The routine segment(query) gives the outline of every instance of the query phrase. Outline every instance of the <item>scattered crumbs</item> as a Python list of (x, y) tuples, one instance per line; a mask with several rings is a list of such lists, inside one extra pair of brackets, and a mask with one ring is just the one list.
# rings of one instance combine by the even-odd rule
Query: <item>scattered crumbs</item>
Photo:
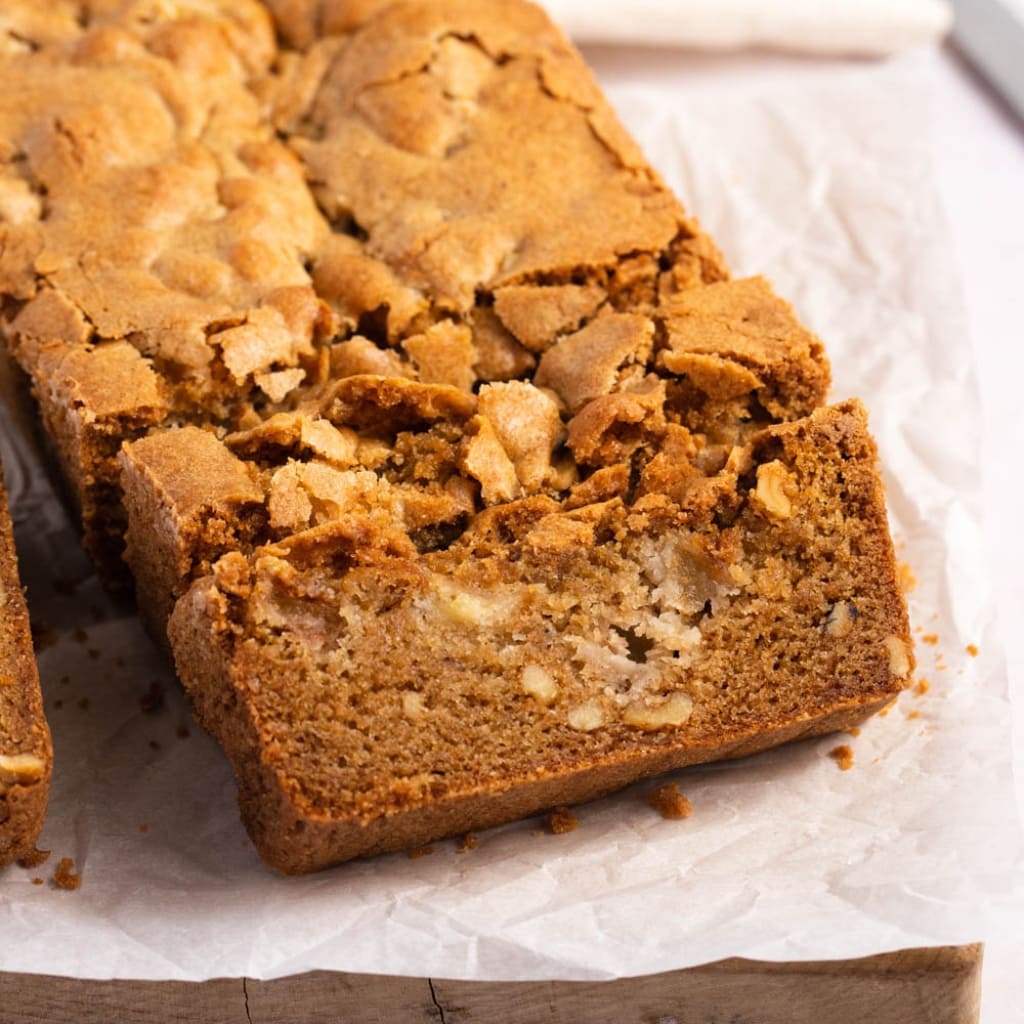
[(648, 804), (666, 820), (682, 820), (692, 816), (693, 808), (688, 798), (679, 791), (678, 785), (669, 783), (657, 787), (648, 796)]
[(965, 649), (969, 656), (973, 658), (977, 657), (979, 653), (979, 649), (978, 646), (972, 643), (967, 645)]
[(410, 859), (419, 859), (423, 857), (429, 856), (434, 853), (434, 847), (431, 845), (410, 849), (408, 855)]
[(910, 594), (917, 588), (917, 581), (909, 564), (905, 562), (901, 561), (897, 563), (897, 582), (900, 589), (904, 594)]
[(154, 739), (149, 741), (149, 746), (152, 750), (159, 751), (161, 748), (161, 743), (157, 740)]
[(887, 717), (893, 705), (892, 702), (881, 709), (878, 713), (878, 717), (883, 718)]
[(190, 731), (187, 725), (183, 724), (179, 724), (176, 730), (176, 736), (180, 739), (187, 739), (190, 735)]
[(56, 699), (53, 703), (54, 709), (59, 710), (63, 708), (64, 703), (62, 699)]
[(98, 660), (101, 656), (100, 650), (93, 648), (88, 648), (87, 653), (88, 657), (92, 660)]
[(149, 684), (148, 688), (144, 694), (139, 698), (139, 704), (142, 711), (147, 714), (154, 714), (160, 711), (163, 707), (165, 702), (163, 684), (157, 679), (153, 679)]
[(857, 726), (852, 726), (844, 730), (846, 733), (855, 738), (859, 736), (861, 732), (861, 728)]
[(143, 834), (148, 833), (149, 829), (149, 825), (146, 823), (140, 823), (138, 827), (138, 831)]
[(60, 860), (52, 877), (52, 883), (55, 888), (72, 891), (80, 888), (81, 882), (81, 874), (74, 872), (74, 862), (72, 858), (65, 857)]
[(579, 826), (579, 821), (568, 807), (561, 806), (553, 809), (546, 815), (546, 824), (550, 834), (559, 835), (574, 831)]
[(928, 693), (930, 688), (930, 684), (927, 679), (921, 678), (913, 688), (914, 696), (921, 697)]
[(881, 758), (877, 756), (872, 759), (872, 764), (877, 764), (880, 762)]
[(24, 857), (18, 860), (18, 865), (25, 869), (30, 869), (35, 868), (46, 862), (49, 858), (51, 854), (51, 850), (43, 850), (36, 848)]
[(71, 681), (70, 675), (62, 675), (59, 682), (63, 685), (69, 685)]
[(923, 627), (919, 624), (918, 624), (913, 627), (913, 631), (916, 635), (923, 631)]
[(907, 718), (912, 720), (920, 717), (920, 712), (917, 710), (913, 710), (907, 713)]
[(36, 876), (31, 879), (33, 885), (44, 885), (44, 879), (40, 877)]
[(86, 697), (79, 700), (77, 706), (82, 710), (88, 710), (90, 705), (90, 699)]
[(126, 664), (124, 658), (120, 655), (116, 655), (113, 660), (115, 666), (121, 669), (125, 668)]
[(840, 770), (846, 771), (852, 768), (854, 764), (854, 756), (853, 751), (850, 746), (845, 744), (836, 747), (829, 751), (829, 757), (835, 760)]
[(472, 832), (467, 832), (459, 841), (457, 847), (457, 853), (462, 854), (478, 848), (480, 844), (478, 836)]
[(89, 638), (87, 631), (80, 627), (77, 627), (71, 634), (71, 638), (75, 643), (84, 644), (88, 642)]
[(922, 635), (921, 639), (923, 643), (934, 646), (938, 644), (939, 639), (938, 634), (930, 633)]
[(54, 645), (57, 641), (58, 637), (56, 632), (49, 624), (36, 620), (30, 621), (30, 628), (33, 646), (36, 652), (41, 652)]

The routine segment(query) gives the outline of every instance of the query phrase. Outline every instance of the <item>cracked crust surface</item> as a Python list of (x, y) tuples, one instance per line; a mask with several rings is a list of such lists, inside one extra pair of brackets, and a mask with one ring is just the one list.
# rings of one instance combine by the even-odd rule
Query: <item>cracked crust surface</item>
[[(762, 278), (732, 280), (721, 256), (625, 133), (579, 55), (538, 8), (518, 0), (271, 0), (185, 0), (156, 8), (143, 0), (56, 3), (48, 21), (29, 3), (6, 7), (9, 46), (0, 63), (0, 286), (4, 337), (31, 380), (44, 421), (83, 514), (86, 542), (110, 582), (122, 578), (125, 552), (150, 630), (169, 641), (201, 720), (226, 746), (239, 778), (243, 815), (263, 857), (285, 871), (308, 871), (353, 856), (411, 845), (595, 795), (670, 766), (736, 755), (861, 718), (902, 687), (911, 661), (872, 446), (858, 406), (821, 411), (830, 375), (822, 346)], [(474, 750), (472, 782), (455, 752)]]
[(31, 642), (28, 614), (19, 578), (6, 494), (0, 471), (0, 867), (30, 854), (41, 829), (46, 809), (52, 765), (52, 750), (49, 731), (44, 717), (37, 670)]
[(304, 183), (301, 167), (264, 119), (250, 83), (268, 70), (275, 49), (269, 18), (259, 4), (190, 0), (156, 14), (146, 3), (111, 2), (78, 5), (73, 27), (55, 37), (41, 32), (31, 46), (0, 60), (0, 288), (4, 296), (4, 333), (15, 357), (27, 373), (84, 521), (86, 543), (110, 579), (118, 578), (122, 519), (115, 457), (121, 442), (167, 421), (235, 422), (261, 404), (280, 401), (304, 379), (314, 360), (314, 337), (330, 327), (328, 310), (316, 297), (305, 263), (326, 227)]
[[(728, 276), (721, 258), (625, 134), (578, 55), (539, 10), (523, 3), (426, 3), (375, 13), (375, 5), (326, 5), (316, 13), (324, 36), (304, 50), (275, 54), (270, 18), (254, 1), (188, 0), (155, 14), (140, 0), (58, 4), (46, 18), (33, 5), (13, 4), (6, 13), (9, 48), (0, 65), (0, 285), (6, 341), (28, 375), (84, 521), (86, 543), (110, 583), (119, 580), (123, 521), (115, 456), (120, 443), (160, 426), (187, 423), (232, 430), (294, 405), (329, 377), (358, 372), (380, 372), (463, 388), (524, 375), (559, 337), (616, 308), (651, 310), (681, 290)], [(302, 20), (287, 4), (277, 14)]]

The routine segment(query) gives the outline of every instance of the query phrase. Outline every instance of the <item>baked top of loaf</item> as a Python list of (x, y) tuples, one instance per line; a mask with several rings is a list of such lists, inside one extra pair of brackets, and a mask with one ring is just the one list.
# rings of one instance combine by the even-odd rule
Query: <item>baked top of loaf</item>
[(239, 777), (243, 814), (263, 857), (285, 871), (304, 871), (593, 796), (660, 769), (742, 753), (856, 721), (894, 697), (912, 667), (873, 449), (858, 405), (822, 410), (830, 375), (822, 346), (762, 278), (731, 280), (723, 259), (622, 129), (579, 55), (537, 7), (513, 0), (271, 2), (281, 47), (265, 10), (253, 1), (185, 0), (157, 14), (131, 0), (102, 0), (83, 18), (45, 23), (19, 3), (6, 13), (31, 45), (0, 60), (0, 128), (12, 144), (0, 157), (2, 331), (26, 373), (83, 517), (87, 544), (110, 580), (121, 574), (123, 538), (144, 618), (170, 645), (201, 720), (225, 745)]
[(44, 717), (37, 669), (32, 647), (28, 613), (20, 583), (7, 498), (0, 470), (0, 867), (31, 853), (42, 826), (47, 802), (52, 765), (52, 751), (49, 731)]
[[(3, 316), (6, 341), (29, 376), (83, 515), (86, 543), (110, 579), (118, 577), (122, 528), (115, 457), (121, 441), (156, 427), (184, 423), (239, 430), (292, 405), (333, 377), (359, 372), (382, 373), (462, 388), (530, 373), (547, 345), (608, 309), (642, 310), (688, 287), (728, 276), (720, 255), (640, 155), (597, 90), (581, 58), (537, 9), (518, 3), (408, 5), (354, 34), (324, 38), (307, 52), (275, 53), (270, 17), (254, 1), (180, 4), (153, 18), (135, 2), (107, 0), (87, 20), (45, 34), (25, 6), (10, 10), (26, 47), (0, 60), (0, 131), (10, 144), (0, 163)], [(494, 174), (498, 151), (509, 166)]]

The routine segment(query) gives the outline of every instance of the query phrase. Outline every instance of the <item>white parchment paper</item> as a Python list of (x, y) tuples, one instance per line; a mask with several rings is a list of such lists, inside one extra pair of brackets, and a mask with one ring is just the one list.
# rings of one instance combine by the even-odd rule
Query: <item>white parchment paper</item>
[(954, 14), (948, 0), (785, 0), (632, 0), (626, 5), (619, 0), (544, 0), (544, 5), (576, 40), (591, 43), (630, 43), (654, 47), (679, 46), (724, 51), (761, 47), (803, 53), (877, 56), (893, 54), (909, 47), (939, 39), (950, 29)]
[[(172, 676), (130, 614), (103, 596), (34, 451), (7, 410), (0, 409), (0, 437), (34, 616), (57, 633), (40, 660), (57, 755), (51, 810), (41, 844), (54, 855), (42, 868), (0, 871), (0, 934), (0, 970), (106, 977), (198, 980), (220, 976), (276, 977), (316, 968), (454, 978), (583, 979), (652, 973), (732, 956), (777, 959), (851, 957), (904, 947), (1013, 936), (1024, 913), (1024, 845), (1014, 809), (1007, 681), (984, 565), (977, 467), (979, 414), (958, 290), (931, 184), (919, 60), (872, 68), (806, 67), (798, 74), (696, 71), (684, 89), (632, 87), (611, 73), (611, 97), (651, 157), (718, 239), (738, 273), (767, 272), (829, 346), (837, 398), (857, 394), (867, 400), (883, 454), (899, 554), (919, 581), (911, 597), (924, 695), (909, 693), (855, 736), (809, 741), (740, 762), (682, 771), (673, 776), (696, 809), (686, 822), (665, 822), (643, 801), (650, 783), (577, 810), (581, 827), (566, 836), (540, 835), (535, 820), (482, 834), (480, 848), (461, 855), (449, 841), (424, 858), (384, 857), (305, 878), (284, 879), (260, 865), (238, 822), (231, 771), (216, 745), (193, 725)], [(37, 884), (62, 856), (72, 856), (84, 880), (76, 893)], [(857, 763), (844, 773), (827, 754), (839, 742), (850, 742)], [(162, 709), (146, 712), (139, 701), (155, 681), (165, 693)]]

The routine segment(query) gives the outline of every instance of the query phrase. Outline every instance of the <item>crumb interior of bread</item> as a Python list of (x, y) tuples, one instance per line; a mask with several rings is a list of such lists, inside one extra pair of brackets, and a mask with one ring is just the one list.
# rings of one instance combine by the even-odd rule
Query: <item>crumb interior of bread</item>
[[(265, 738), (265, 757), (291, 780), (311, 813), (340, 808), (370, 815), (494, 784), (496, 774), (513, 778), (665, 745), (717, 743), (821, 712), (848, 701), (876, 699), (900, 685), (900, 614), (886, 585), (887, 541), (877, 531), (876, 487), (870, 465), (799, 437), (755, 443), (745, 473), (714, 478), (724, 497), (714, 510), (688, 511), (656, 494), (629, 504), (617, 498), (567, 511), (542, 498), (521, 500), (479, 516), (454, 544), (432, 551), (370, 549), (358, 544), (359, 522), (338, 522), (218, 563), (214, 574), (231, 607), (237, 675)], [(784, 518), (762, 482), (783, 473), (789, 502)]]

